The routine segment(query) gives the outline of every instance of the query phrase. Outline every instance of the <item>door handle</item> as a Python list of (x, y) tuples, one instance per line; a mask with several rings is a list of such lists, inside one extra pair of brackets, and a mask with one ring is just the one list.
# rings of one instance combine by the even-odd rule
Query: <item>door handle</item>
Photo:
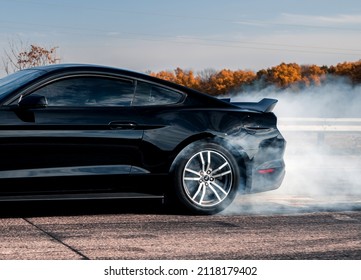
[(110, 122), (109, 125), (111, 129), (135, 129), (137, 126), (137, 124), (133, 122), (121, 122), (113, 121), (115, 122)]

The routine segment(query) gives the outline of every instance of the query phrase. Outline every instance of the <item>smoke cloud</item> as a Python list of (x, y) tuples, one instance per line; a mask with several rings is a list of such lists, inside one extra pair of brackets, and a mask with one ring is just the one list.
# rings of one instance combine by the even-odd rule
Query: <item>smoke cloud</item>
[(344, 82), (334, 81), (318, 87), (312, 87), (296, 92), (287, 90), (280, 92), (272, 88), (267, 88), (259, 92), (252, 91), (234, 96), (231, 101), (257, 101), (265, 97), (279, 99), (274, 111), (278, 118), (278, 126), (287, 143), (285, 156), (286, 170), (286, 176), (281, 186), (278, 190), (258, 194), (240, 195), (230, 207), (223, 212), (223, 214), (254, 214), (258, 215), (279, 214), (289, 214), (320, 211), (361, 210), (361, 132), (349, 132), (330, 131), (323, 133), (315, 131), (289, 130), (305, 118), (335, 118), (336, 123), (341, 123), (341, 118), (348, 118), (345, 123), (350, 122), (354, 125), (361, 124), (353, 121), (349, 118), (361, 118), (361, 86), (354, 87)]

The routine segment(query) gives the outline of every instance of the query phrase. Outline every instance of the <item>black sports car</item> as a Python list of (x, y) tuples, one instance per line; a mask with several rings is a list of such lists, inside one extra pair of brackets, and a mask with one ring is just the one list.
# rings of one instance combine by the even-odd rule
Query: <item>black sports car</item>
[(278, 100), (264, 99), (257, 103), (233, 103), (228, 100), (223, 100), (144, 74), (109, 67), (90, 65), (58, 64), (19, 71), (0, 80), (0, 201), (38, 200), (133, 198), (161, 198), (196, 214), (213, 214), (225, 209), (239, 193), (252, 193), (279, 188), (285, 174), (284, 155), (285, 141), (276, 126), (277, 120), (272, 110)]

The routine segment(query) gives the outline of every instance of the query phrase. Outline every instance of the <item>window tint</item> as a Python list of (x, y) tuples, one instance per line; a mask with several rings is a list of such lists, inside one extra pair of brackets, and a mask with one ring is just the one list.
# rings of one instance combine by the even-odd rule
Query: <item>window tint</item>
[(136, 91), (132, 105), (135, 106), (143, 106), (158, 105), (173, 104), (179, 102), (182, 98), (182, 94), (174, 91), (143, 82), (138, 82), (137, 86)]
[(134, 93), (134, 83), (131, 81), (100, 77), (73, 77), (53, 82), (34, 92), (36, 94), (42, 95), (46, 97), (48, 102), (48, 106), (76, 106), (74, 107), (83, 106), (130, 106)]

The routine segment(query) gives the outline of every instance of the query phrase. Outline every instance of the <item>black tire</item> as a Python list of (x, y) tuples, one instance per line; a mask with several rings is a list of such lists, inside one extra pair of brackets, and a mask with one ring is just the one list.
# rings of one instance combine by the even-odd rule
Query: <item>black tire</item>
[(208, 215), (217, 213), (229, 206), (236, 196), (240, 180), (240, 175), (239, 168), (233, 156), (228, 151), (218, 144), (211, 142), (198, 141), (186, 147), (177, 157), (174, 166), (172, 174), (174, 178), (174, 186), (175, 194), (181, 204), (189, 211), (194, 214), (201, 214)]

